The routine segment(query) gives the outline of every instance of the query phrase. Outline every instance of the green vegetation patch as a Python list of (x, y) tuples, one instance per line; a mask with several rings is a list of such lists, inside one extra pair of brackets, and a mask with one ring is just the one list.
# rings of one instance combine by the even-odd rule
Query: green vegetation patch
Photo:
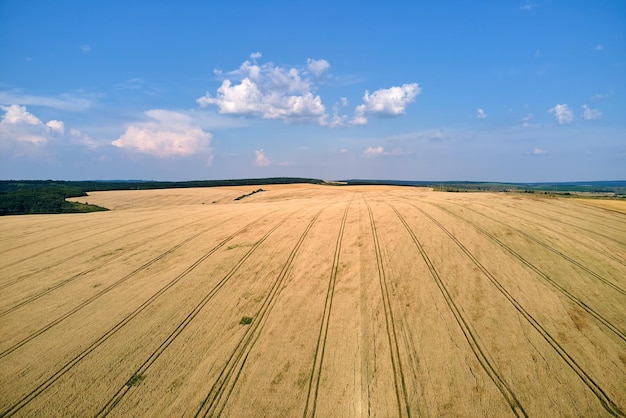
[(126, 382), (126, 386), (130, 387), (134, 386), (138, 386), (144, 379), (146, 377), (140, 374), (135, 374)]
[(236, 201), (240, 200), (249, 196), (253, 195), (253, 194), (265, 191), (264, 189), (260, 188), (247, 194), (242, 195), (234, 199)]
[(23, 188), (16, 188), (0, 192), (0, 215), (39, 214), (80, 213), (109, 210), (102, 207), (86, 203), (72, 202), (66, 200), (66, 198), (73, 197), (87, 196), (83, 190), (77, 188), (62, 186), (47, 186), (49, 187)]
[(252, 317), (244, 316), (241, 320), (239, 324), (242, 325), (248, 325), (252, 323), (253, 319)]

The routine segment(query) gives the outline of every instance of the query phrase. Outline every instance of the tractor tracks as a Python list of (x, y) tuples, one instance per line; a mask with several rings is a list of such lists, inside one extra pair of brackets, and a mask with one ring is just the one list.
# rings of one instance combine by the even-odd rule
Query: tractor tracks
[[(554, 350), (561, 359), (566, 363), (591, 391), (596, 397), (606, 411), (613, 416), (624, 416), (624, 414), (618, 406), (609, 397), (604, 391), (552, 336), (506, 289), (476, 258), (462, 243), (441, 224), (437, 220), (415, 205), (411, 205), (421, 213), (427, 217), (444, 232), (481, 271), (522, 316), (542, 337)], [(542, 277), (546, 276), (534, 266), (520, 256), (492, 235), (475, 225), (472, 225), (477, 229), (493, 240), (525, 264), (532, 267), (533, 271), (541, 273)]]
[[(566, 225), (602, 238), (623, 246), (626, 245), (626, 242), (620, 241), (612, 237), (607, 236), (592, 229), (585, 228), (559, 219), (555, 219), (548, 216), (537, 213), (526, 209), (516, 207), (513, 209), (522, 211), (530, 214), (536, 216), (546, 219), (550, 221), (560, 223)], [(576, 217), (568, 216), (580, 220), (586, 220)], [(507, 205), (502, 205), (510, 208), (512, 206)]]
[[(260, 220), (256, 219), (223, 240), (197, 260), (129, 314), (121, 320), (98, 339), (68, 362), (51, 376), (22, 398), (8, 409), (0, 413), (0, 418), (13, 415), (37, 397), (97, 348), (119, 331), (167, 291), (233, 238)], [(164, 257), (211, 228), (209, 228), (195, 234), (133, 272), (133, 274)], [(236, 266), (240, 266), (265, 239), (288, 219), (288, 215), (262, 237), (248, 252)], [(182, 329), (178, 332), (179, 326), (158, 349), (162, 351), (171, 343), (170, 338), (175, 333), (179, 334)], [(211, 295), (221, 288), (227, 279), (226, 277), (212, 290)], [(79, 309), (76, 309), (70, 313), (65, 318)], [(55, 321), (55, 325), (61, 321)], [(20, 346), (28, 342), (24, 341)], [(192, 315), (190, 313), (186, 320)]]
[(382, 254), (377, 231), (372, 211), (368, 202), (363, 198), (368, 210), (369, 217), (376, 255), (378, 274), (384, 309), (386, 328), (391, 356), (392, 367), (394, 378), (395, 392), (398, 409), (398, 417), (406, 416), (410, 417), (411, 413), (405, 379), (399, 350), (399, 346), (391, 304), (386, 276), (383, 264)]
[(218, 377), (196, 412), (194, 416), (220, 416), (227, 403), (230, 396), (238, 381), (249, 355), (262, 332), (264, 326), (281, 290), (283, 284), (290, 273), (295, 259), (309, 232), (316, 222), (324, 208), (319, 210), (309, 223), (297, 242), (265, 298), (259, 310), (254, 316), (252, 322), (222, 369)]
[[(121, 257), (128, 254), (123, 251), (119, 251), (119, 252), (102, 262), (78, 273), (37, 293), (30, 296), (16, 304), (5, 310), (0, 312), (0, 318), (19, 308), (40, 298), (51, 292), (72, 282), (84, 276), (109, 264)], [(202, 221), (193, 221), (170, 230), (148, 239), (149, 242), (165, 236), (177, 230)], [(143, 244), (133, 244), (135, 249)], [(168, 221), (167, 221), (153, 225), (156, 226), (170, 221)], [(55, 264), (55, 266), (68, 260), (63, 260), (63, 261)], [(29, 276), (39, 273), (40, 272), (35, 272), (28, 275)], [(107, 242), (108, 243), (116, 241), (117, 239)], [(225, 222), (227, 222), (235, 218), (231, 218)], [(49, 266), (44, 269), (52, 267), (53, 266)], [(1, 289), (6, 286), (2, 286)]]
[[(567, 238), (575, 242), (579, 245), (583, 246), (596, 252), (600, 253), (609, 258), (626, 267), (626, 261), (622, 258), (615, 256), (613, 253), (602, 250), (596, 246), (597, 247), (592, 247), (588, 244), (582, 242), (572, 237)], [(511, 217), (511, 213), (505, 211), (497, 208), (489, 207), (489, 208), (506, 215)], [(553, 232), (554, 233), (559, 234), (558, 232), (554, 231), (554, 229), (541, 225), (541, 227)], [(480, 214), (485, 214), (464, 206), (464, 208), (468, 209)], [(534, 213), (520, 208), (520, 209), (529, 213), (534, 214)], [(544, 216), (544, 218), (554, 221), (553, 219)], [(574, 226), (575, 225), (567, 224), (570, 226)], [(561, 220), (556, 222), (562, 222)], [(588, 230), (584, 231), (592, 232)], [(484, 204), (480, 206), (485, 206)], [(541, 216), (540, 214), (536, 216)]]
[[(615, 326), (609, 321), (571, 293), (514, 250), (496, 237), (484, 229), (461, 217), (449, 210), (436, 204), (432, 204), (435, 206), (468, 224), (487, 237), (540, 277), (546, 282), (576, 305), (582, 309), (613, 333), (624, 342), (626, 342), (626, 334)], [(443, 230), (448, 234), (450, 233), (433, 218), (420, 209), (414, 206), (415, 208), (428, 217)]]
[(352, 199), (345, 208), (336, 244), (328, 287), (325, 302), (322, 320), (320, 328), (314, 358), (313, 367), (309, 382), (306, 404), (303, 417), (315, 417), (317, 400), (324, 357), (326, 343), (334, 293), (343, 236), (349, 208), (352, 201)]
[(212, 226), (199, 231), (187, 238), (156, 257), (150, 260), (103, 289), (82, 302), (61, 316), (50, 322), (27, 337), (10, 347), (0, 353), (0, 360), (27, 343), (60, 323), (86, 306), (112, 290), (118, 287), (131, 278), (174, 252), (189, 242), (201, 235), (216, 227)]
[[(75, 244), (80, 241), (93, 237), (94, 233), (92, 233), (85, 236), (67, 241), (66, 243), (48, 248), (39, 252), (39, 253), (9, 263), (2, 266), (3, 269), (10, 267), (23, 262), (31, 260), (36, 257), (67, 246)], [(144, 220), (139, 220), (120, 225), (97, 232), (97, 234), (101, 234), (106, 233), (127, 227), (127, 226), (144, 222)], [(75, 254), (68, 258), (58, 262), (52, 266), (59, 265), (77, 256), (93, 251), (93, 247), (78, 254)], [(24, 246), (33, 245), (31, 244), (25, 244), (6, 251), (5, 252), (11, 251), (15, 249), (18, 249)], [(120, 238), (119, 237), (104, 243), (107, 244)], [(7, 287), (4, 283), (2, 286)], [(99, 244), (98, 247), (103, 244)]]
[(497, 372), (475, 336), (469, 324), (454, 301), (447, 287), (439, 275), (435, 267), (425, 251), (421, 243), (405, 219), (396, 208), (390, 205), (402, 223), (409, 234), (442, 294), (446, 303), (453, 315), (472, 351), (485, 372), (498, 389), (515, 415), (519, 417), (526, 417), (527, 415), (513, 391), (507, 383)]
[[(483, 213), (478, 212), (473, 209), (465, 207), (465, 208), (486, 218), (494, 222), (499, 223), (513, 230), (517, 233), (538, 244), (552, 252), (591, 275), (600, 281), (623, 295), (626, 295), (626, 291), (594, 271), (546, 243), (519, 229), (510, 226), (501, 221), (498, 220)], [(443, 209), (440, 205), (439, 207)]]
[[(98, 248), (112, 243), (118, 241), (121, 237), (117, 237), (102, 243), (100, 243), (93, 247), (72, 255), (68, 257), (57, 259), (54, 263), (47, 265), (39, 270), (24, 274), (16, 277), (0, 285), (0, 290), (15, 284), (40, 273), (68, 262), (85, 254), (89, 254), (93, 252), (94, 248)], [(53, 248), (47, 249), (35, 255), (14, 262), (2, 267), (9, 267), (13, 265), (18, 264), (24, 261), (29, 260), (40, 255), (71, 244), (82, 239), (79, 239)], [(143, 221), (137, 221), (97, 233), (105, 233), (130, 225), (141, 222)], [(125, 236), (139, 232), (144, 231), (147, 227), (140, 227), (125, 234)], [(150, 228), (170, 222), (169, 220), (148, 226)], [(115, 256), (112, 258), (116, 258), (119, 256)], [(83, 239), (89, 238), (88, 236)], [(94, 235), (89, 236), (93, 237)]]

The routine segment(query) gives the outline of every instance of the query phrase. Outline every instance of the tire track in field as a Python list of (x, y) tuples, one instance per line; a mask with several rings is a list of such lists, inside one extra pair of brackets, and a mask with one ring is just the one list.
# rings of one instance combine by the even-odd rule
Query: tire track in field
[(259, 310), (254, 317), (253, 321), (227, 361), (214, 384), (196, 412), (194, 417), (203, 416), (220, 416), (241, 374), (250, 353), (262, 332), (264, 326), (281, 290), (281, 286), (291, 271), (295, 259), (306, 237), (324, 209), (323, 207), (311, 220), (295, 245), (281, 271), (272, 285)]
[[(623, 217), (624, 217), (625, 213), (618, 210), (606, 207), (600, 206), (598, 204), (598, 206), (584, 202), (573, 202), (574, 204), (588, 208), (599, 209), (611, 212), (611, 214), (618, 214)], [(619, 221), (623, 223), (626, 223), (626, 221), (618, 220)]]
[[(411, 205), (414, 207), (428, 218), (444, 232), (483, 273), (501, 293), (556, 352), (592, 392), (596, 397), (607, 412), (613, 416), (625, 416), (617, 404), (615, 404), (598, 384), (589, 375), (567, 352), (552, 336), (506, 289), (473, 255), (461, 242), (442, 225), (438, 221), (418, 207)], [(486, 235), (495, 240), (495, 238), (486, 233)]]
[[(79, 238), (70, 240), (64, 244), (59, 245), (43, 250), (38, 253), (34, 255), (23, 258), (2, 266), (0, 267), (3, 269), (10, 267), (25, 261), (30, 260), (43, 254), (71, 245), (89, 238), (91, 238), (95, 235), (93, 234)], [(137, 221), (133, 221), (125, 224), (116, 226), (112, 228), (107, 229), (103, 231), (98, 231), (97, 234), (101, 234), (106, 233), (127, 227), (127, 226), (143, 222), (146, 219), (142, 219)], [(91, 249), (72, 256), (69, 259), (93, 250)], [(55, 265), (60, 264), (68, 259), (65, 260)]]
[[(50, 237), (41, 238), (29, 243), (26, 243), (0, 251), (0, 255), (11, 251), (25, 247), (34, 245), (42, 241), (46, 241), (54, 238), (58, 238), (58, 236), (54, 236)], [(47, 232), (56, 230), (66, 225), (65, 223), (61, 223), (61, 225), (54, 226), (47, 228), (29, 232), (27, 235), (17, 236), (9, 239), (19, 239), (27, 237), (34, 234), (42, 234)], [(76, 232), (94, 228), (94, 224), (88, 224), (88, 225), (81, 227), (73, 229), (65, 235), (71, 235), (76, 233)], [(95, 225), (98, 227), (105, 225), (110, 222), (110, 220), (106, 220), (99, 224)], [(17, 226), (20, 227), (21, 225)]]
[(395, 324), (383, 262), (377, 231), (372, 211), (370, 206), (363, 196), (363, 199), (367, 207), (368, 211), (376, 255), (379, 281), (383, 302), (387, 333), (391, 356), (392, 367), (394, 376), (395, 393), (398, 407), (398, 417), (406, 416), (411, 417), (411, 412), (409, 406), (407, 390), (401, 361)]
[[(592, 216), (597, 219), (599, 224), (605, 227), (613, 229), (614, 225), (607, 225), (602, 221), (616, 222), (626, 226), (626, 217), (624, 213), (604, 207), (591, 205), (587, 205), (583, 203), (578, 202), (574, 199), (571, 203), (577, 206), (582, 210), (580, 212), (575, 210), (573, 211), (584, 216)], [(598, 214), (598, 210), (610, 212), (603, 215), (611, 216), (610, 220), (605, 216)], [(588, 219), (577, 217), (572, 216), (573, 218), (586, 221)], [(559, 202), (559, 207), (563, 209), (563, 202)], [(586, 213), (586, 215), (582, 211), (583, 209)], [(565, 214), (563, 212), (558, 212)]]
[[(508, 205), (502, 205), (515, 210), (520, 210), (528, 213), (535, 216), (541, 217), (550, 221), (560, 223), (586, 232), (621, 245), (626, 247), (626, 242), (620, 241), (614, 238), (605, 235), (593, 230), (582, 227), (578, 225), (566, 222), (560, 219), (555, 219), (546, 215), (539, 214), (523, 208), (519, 207), (512, 207)], [(580, 219), (585, 221), (587, 219)]]
[[(248, 224), (223, 240), (188, 267), (182, 272), (144, 302), (93, 343), (58, 370), (53, 375), (43, 382), (8, 409), (0, 413), (0, 417), (11, 416), (28, 404), (69, 371), (82, 360), (120, 330), (143, 311), (156, 300), (210, 256), (232, 239), (258, 221), (264, 217), (262, 217)], [(261, 240), (263, 240), (289, 218), (286, 217), (269, 231)], [(183, 242), (187, 242), (207, 230), (204, 230)], [(252, 250), (250, 250), (243, 258), (247, 258)], [(254, 248), (261, 244), (258, 241)]]
[(329, 282), (321, 324), (315, 352), (312, 371), (309, 382), (309, 387), (307, 395), (307, 400), (303, 416), (306, 417), (315, 417), (316, 406), (323, 363), (326, 343), (334, 293), (336, 280), (339, 264), (339, 259), (344, 231), (348, 212), (352, 199), (346, 206), (341, 223), (339, 233), (337, 238)]
[[(69, 261), (94, 251), (94, 249), (118, 241), (121, 237), (117, 237), (102, 243), (100, 243), (94, 247), (85, 250), (62, 259), (58, 259), (52, 264), (47, 265), (39, 270), (28, 273), (18, 276), (7, 282), (0, 285), (0, 290), (15, 284), (23, 280), (33, 276), (49, 269), (56, 267)], [(124, 237), (126, 237), (130, 234), (134, 234), (137, 232), (145, 231), (146, 227), (140, 227), (125, 234)], [(169, 220), (150, 225), (150, 228), (170, 222)], [(56, 248), (76, 242), (75, 240), (57, 247)], [(121, 254), (113, 257), (111, 260), (119, 257)], [(53, 249), (47, 250), (45, 252), (52, 250)], [(185, 226), (190, 224), (186, 224)], [(25, 260), (21, 260), (20, 262)]]
[(512, 389), (507, 383), (497, 372), (476, 338), (469, 324), (454, 301), (447, 287), (439, 275), (434, 265), (428, 256), (422, 244), (404, 218), (394, 206), (389, 205), (394, 211), (404, 226), (427, 266), (433, 278), (441, 292), (445, 301), (453, 315), (472, 351), (480, 364), (491, 380), (498, 389), (515, 415), (519, 417), (526, 417), (527, 415)]
[[(615, 227), (614, 225), (606, 224), (605, 221), (614, 221), (620, 223), (624, 223), (624, 219), (617, 219), (614, 215), (612, 220), (607, 219), (607, 217), (598, 214), (598, 210), (589, 210), (594, 208), (590, 206), (581, 206), (575, 202), (575, 197), (566, 203), (565, 204), (564, 199), (554, 198), (549, 200), (547, 199), (535, 198), (534, 201), (539, 202), (544, 206), (549, 206), (552, 214), (566, 218), (574, 219), (582, 221), (589, 221), (590, 217), (594, 218), (593, 222), (600, 226), (611, 229)], [(575, 205), (579, 206), (578, 209), (570, 207)], [(601, 209), (600, 207), (596, 207), (596, 209)], [(607, 214), (611, 216), (615, 214)]]
[(35, 338), (42, 334), (77, 312), (89, 304), (125, 282), (137, 274), (142, 271), (171, 254), (189, 242), (206, 232), (216, 227), (212, 226), (194, 234), (176, 245), (127, 274), (120, 279), (90, 297), (69, 311), (49, 323), (4, 351), (0, 352), (0, 359), (1, 359)]
[[(568, 239), (577, 243), (595, 252), (598, 252), (622, 265), (626, 266), (626, 261), (622, 258), (618, 257), (614, 255), (610, 252), (604, 251), (597, 247), (593, 247), (588, 244), (584, 243), (577, 239), (572, 237), (568, 237)], [(507, 216), (512, 216), (512, 214), (510, 213), (494, 207), (489, 207), (485, 205), (478, 203), (480, 205), (496, 211), (506, 215)], [(541, 225), (541, 227), (560, 235), (560, 233), (548, 227)], [(473, 210), (469, 208), (464, 206), (465, 209)], [(474, 210), (476, 212), (482, 214), (482, 213)]]
[[(50, 293), (55, 290), (68, 284), (106, 265), (127, 254), (126, 252), (120, 250), (120, 252), (99, 264), (98, 264), (80, 272), (64, 280), (29, 297), (4, 311), (0, 312), (0, 318), (19, 308), (40, 298)], [(193, 225), (193, 224), (202, 222), (202, 220), (196, 220), (177, 227), (150, 238), (149, 241), (153, 241), (169, 234), (173, 231)], [(223, 222), (225, 223), (229, 222), (237, 216), (235, 216)], [(136, 248), (144, 244), (133, 244), (132, 246)], [(166, 221), (153, 225), (156, 226), (171, 221)]]
[[(473, 227), (498, 245), (518, 260), (525, 266), (531, 270), (568, 299), (586, 312), (612, 332), (624, 342), (626, 342), (626, 334), (615, 326), (609, 321), (571, 293), (514, 250), (501, 241), (495, 236), (479, 226), (469, 221), (447, 209), (437, 204), (432, 204)], [(426, 216), (430, 218), (434, 222), (439, 225), (437, 221), (421, 209), (412, 205)]]
[(603, 283), (624, 295), (626, 295), (626, 291), (609, 280), (570, 257), (544, 242), (521, 230), (507, 224), (497, 219), (475, 210), (464, 206), (463, 208), (478, 214), (492, 221), (503, 225), (521, 235), (538, 244), (561, 257), (567, 261), (588, 273)]

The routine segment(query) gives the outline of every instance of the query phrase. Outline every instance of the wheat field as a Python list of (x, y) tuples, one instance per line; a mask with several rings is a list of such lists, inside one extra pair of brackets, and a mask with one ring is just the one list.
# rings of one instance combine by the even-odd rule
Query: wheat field
[(233, 199), (259, 187), (246, 187), (98, 192), (77, 200), (107, 207), (112, 211), (81, 214), (0, 217), (0, 416), (151, 416), (298, 417), (625, 416), (626, 404), (626, 202), (611, 203), (507, 193), (443, 193), (421, 188), (374, 186), (268, 185), (262, 191), (237, 201)]

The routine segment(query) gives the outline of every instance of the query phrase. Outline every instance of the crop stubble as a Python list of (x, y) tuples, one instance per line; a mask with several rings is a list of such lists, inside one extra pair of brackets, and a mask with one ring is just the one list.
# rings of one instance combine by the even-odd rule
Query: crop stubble
[(0, 218), (0, 284), (3, 297), (0, 306), (0, 416), (92, 415), (301, 416), (458, 416), (462, 415), (523, 416), (623, 416), (626, 405), (626, 265), (626, 217), (615, 204), (610, 209), (572, 200), (501, 194), (450, 194), (410, 188), (273, 185), (238, 202), (231, 200), (250, 191), (246, 187), (96, 193), (87, 200), (119, 209), (103, 213)]

